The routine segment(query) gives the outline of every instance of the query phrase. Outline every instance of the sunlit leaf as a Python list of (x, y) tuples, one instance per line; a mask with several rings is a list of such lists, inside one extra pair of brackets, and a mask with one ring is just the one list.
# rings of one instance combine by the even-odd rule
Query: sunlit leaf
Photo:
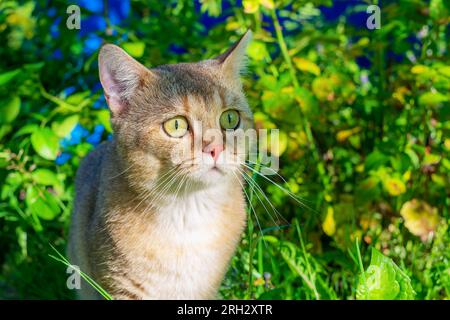
[(436, 154), (428, 153), (430, 154), (426, 154), (422, 162), (422, 165), (434, 165), (440, 162), (441, 156)]
[(17, 70), (8, 71), (0, 74), (0, 86), (4, 86), (5, 85), (16, 77), (22, 71), (19, 69), (15, 69)]
[(250, 14), (256, 13), (259, 9), (259, 4), (260, 6), (259, 0), (243, 0), (242, 3), (244, 10), (245, 13)]
[(202, 13), (206, 12), (207, 14), (211, 16), (216, 17), (220, 15), (222, 11), (222, 1), (220, 0), (200, 0), (201, 6), (201, 11)]
[(35, 182), (42, 185), (55, 185), (59, 183), (56, 173), (48, 169), (40, 168), (34, 171), (33, 171), (31, 175), (34, 182)]
[(133, 57), (138, 58), (142, 57), (144, 53), (145, 47), (145, 43), (143, 42), (127, 42), (122, 44), (123, 49)]
[(50, 193), (44, 189), (39, 189), (33, 186), (27, 189), (26, 200), (27, 205), (31, 212), (37, 216), (45, 220), (53, 220), (61, 211), (61, 210), (54, 195)]
[(250, 59), (257, 61), (263, 60), (266, 56), (267, 58), (268, 54), (265, 43), (264, 43), (260, 41), (252, 41), (249, 46), (247, 50), (248, 55)]
[(404, 218), (406, 228), (413, 234), (420, 237), (422, 240), (426, 240), (430, 234), (431, 234), (435, 231), (440, 219), (436, 208), (433, 207), (424, 201), (415, 199), (404, 203), (400, 211), (401, 216)]
[(259, 3), (264, 7), (268, 9), (274, 9), (275, 7), (275, 5), (274, 0), (259, 0)]
[(110, 119), (110, 113), (108, 110), (104, 109), (103, 110), (99, 110), (96, 114), (98, 121), (104, 126), (106, 131), (111, 133), (112, 131), (112, 129)]
[(416, 65), (411, 68), (411, 73), (416, 74), (420, 74), (425, 72), (429, 70), (430, 69), (426, 66), (422, 65)]
[(56, 121), (52, 123), (52, 129), (56, 134), (57, 135), (62, 138), (68, 136), (74, 128), (78, 122), (79, 120), (79, 116), (77, 115), (73, 115), (63, 119), (62, 121)]
[(31, 143), (35, 151), (42, 157), (48, 160), (52, 160), (56, 159), (59, 149), (59, 140), (57, 136), (53, 132), (53, 131), (48, 128), (39, 128), (32, 133), (31, 138)]
[(20, 107), (21, 101), (19, 97), (18, 96), (14, 96), (5, 100), (0, 100), (0, 123), (9, 123), (14, 121), (18, 115), (20, 111)]
[(285, 151), (287, 147), (288, 143), (288, 138), (287, 134), (283, 131), (279, 131), (278, 134), (278, 139), (272, 138), (272, 137), (269, 133), (267, 142), (268, 142), (267, 148), (271, 155), (272, 155), (276, 157), (280, 157)]
[(302, 58), (298, 57), (294, 57), (293, 60), (293, 61), (295, 65), (299, 70), (308, 72), (318, 76), (320, 75), (320, 68), (313, 62), (309, 60)]
[(339, 142), (343, 142), (349, 138), (351, 136), (359, 132), (360, 132), (361, 128), (359, 127), (355, 127), (355, 128), (344, 130), (337, 132), (336, 137), (337, 141)]
[(406, 189), (406, 185), (405, 184), (401, 179), (394, 177), (389, 177), (383, 180), (383, 184), (385, 189), (390, 195), (395, 196), (405, 193)]
[(448, 97), (439, 92), (427, 92), (419, 96), (419, 100), (418, 101), (421, 106), (427, 107), (431, 107), (439, 105), (441, 103), (449, 101)]
[(327, 213), (325, 218), (322, 224), (322, 228), (326, 235), (331, 236), (336, 232), (336, 223), (334, 219), (334, 210), (332, 206), (329, 206), (327, 209)]
[(357, 289), (356, 298), (359, 300), (407, 300), (414, 299), (415, 293), (411, 285), (411, 280), (392, 260), (384, 255), (374, 248), (372, 248), (372, 253), (370, 265), (364, 273), (359, 276), (359, 281)]

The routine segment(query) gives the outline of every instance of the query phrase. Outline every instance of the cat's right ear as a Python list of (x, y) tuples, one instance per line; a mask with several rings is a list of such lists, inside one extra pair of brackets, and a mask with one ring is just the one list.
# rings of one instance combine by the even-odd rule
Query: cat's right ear
[(152, 77), (152, 72), (132, 58), (122, 49), (117, 46), (110, 44), (104, 44), (100, 50), (99, 55), (99, 69), (100, 81), (104, 90), (105, 98), (109, 107), (113, 114), (120, 114), (128, 105), (129, 98), (138, 87), (142, 85)]

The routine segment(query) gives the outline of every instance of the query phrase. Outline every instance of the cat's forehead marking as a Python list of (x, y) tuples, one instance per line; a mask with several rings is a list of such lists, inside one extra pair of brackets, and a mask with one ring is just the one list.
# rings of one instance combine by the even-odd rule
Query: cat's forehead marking
[(190, 106), (189, 98), (188, 95), (183, 95), (181, 98), (182, 103), (182, 107), (183, 111), (187, 114), (189, 114), (191, 109)]
[(162, 80), (167, 89), (176, 91), (179, 94), (191, 94), (208, 96), (212, 94), (217, 83), (215, 77), (206, 69), (200, 65), (193, 63), (182, 63), (178, 64), (158, 66), (155, 70), (160, 74), (160, 80)]

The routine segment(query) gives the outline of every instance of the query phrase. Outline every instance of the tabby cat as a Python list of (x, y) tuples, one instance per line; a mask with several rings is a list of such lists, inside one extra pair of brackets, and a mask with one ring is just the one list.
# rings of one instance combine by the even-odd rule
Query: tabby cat
[[(109, 44), (102, 46), (99, 55), (99, 73), (105, 97), (111, 113), (111, 121), (114, 134), (113, 139), (100, 145), (83, 160), (76, 176), (76, 193), (68, 251), (70, 261), (93, 279), (115, 299), (214, 299), (245, 226), (246, 218), (241, 174), (246, 155), (229, 146), (224, 133), (253, 128), (253, 118), (243, 91), (240, 76), (245, 64), (245, 50), (252, 36), (249, 30), (238, 42), (217, 58), (191, 63), (164, 65), (149, 69), (140, 64), (117, 46)], [(102, 297), (84, 281), (78, 294), (80, 299), (98, 299)]]

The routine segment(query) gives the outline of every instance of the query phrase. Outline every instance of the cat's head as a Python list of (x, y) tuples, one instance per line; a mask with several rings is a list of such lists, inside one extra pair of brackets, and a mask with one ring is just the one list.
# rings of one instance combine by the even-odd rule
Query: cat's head
[(173, 177), (177, 172), (176, 181), (190, 182), (199, 185), (208, 185), (220, 183), (225, 179), (229, 181), (238, 175), (246, 153), (236, 146), (236, 140), (230, 138), (234, 135), (253, 127), (253, 118), (243, 91), (240, 76), (245, 66), (245, 50), (252, 36), (249, 30), (240, 40), (224, 53), (216, 58), (193, 63), (183, 63), (161, 66), (148, 69), (132, 58), (117, 46), (108, 44), (102, 47), (99, 54), (99, 64), (100, 78), (108, 105), (111, 111), (111, 119), (119, 152), (127, 166), (133, 167), (129, 171), (133, 176), (134, 183), (145, 186), (156, 177)]

